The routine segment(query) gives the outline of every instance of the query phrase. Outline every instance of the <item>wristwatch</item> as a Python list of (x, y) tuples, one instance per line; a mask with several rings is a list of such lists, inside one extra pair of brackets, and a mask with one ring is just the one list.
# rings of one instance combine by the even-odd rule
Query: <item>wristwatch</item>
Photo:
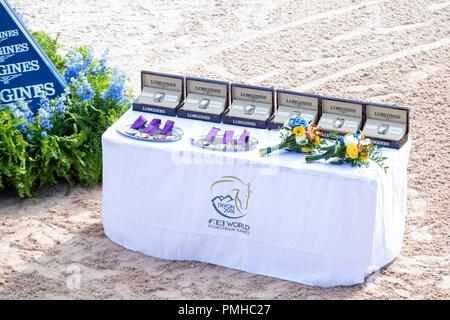
[(345, 120), (340, 118), (337, 118), (334, 123), (334, 128), (339, 129), (340, 129), (344, 126)]
[(161, 102), (163, 101), (165, 97), (165, 93), (160, 92), (156, 92), (158, 93), (155, 93), (154, 98), (154, 102)]
[(256, 107), (257, 106), (249, 104), (244, 107), (244, 114), (248, 115), (252, 115), (255, 111)]
[(200, 101), (200, 103), (199, 108), (202, 109), (207, 109), (210, 103), (210, 99), (204, 99)]
[(378, 128), (378, 134), (382, 135), (386, 135), (388, 133), (389, 129), (389, 125), (383, 124)]

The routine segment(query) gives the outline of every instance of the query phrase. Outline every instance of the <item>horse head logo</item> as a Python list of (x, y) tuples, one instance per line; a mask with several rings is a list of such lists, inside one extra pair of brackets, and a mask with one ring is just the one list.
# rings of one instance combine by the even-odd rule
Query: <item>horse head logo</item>
[(240, 179), (236, 177), (230, 176), (225, 176), (214, 182), (211, 186), (211, 192), (216, 186), (220, 185), (222, 186), (226, 185), (228, 192), (226, 196), (222, 195), (216, 196), (212, 201), (214, 207), (218, 213), (228, 218), (235, 219), (241, 218), (245, 216), (247, 212), (249, 205), (250, 198), (252, 193), (250, 184), (244, 182)]

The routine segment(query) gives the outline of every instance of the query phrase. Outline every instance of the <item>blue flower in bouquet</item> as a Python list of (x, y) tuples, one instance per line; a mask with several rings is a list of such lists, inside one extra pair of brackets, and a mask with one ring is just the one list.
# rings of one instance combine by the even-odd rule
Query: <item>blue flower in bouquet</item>
[(29, 141), (31, 141), (32, 140), (34, 136), (31, 134), (27, 134), (26, 136), (26, 140)]
[(306, 130), (308, 130), (308, 124), (306, 120), (299, 115), (295, 115), (293, 116), (292, 116), (289, 122), (288, 126), (293, 129), (294, 128), (298, 127), (302, 127)]
[(41, 134), (41, 138), (44, 139), (48, 136), (47, 132), (46, 131), (42, 131)]
[(128, 100), (125, 95), (126, 91), (125, 86), (126, 77), (123, 73), (116, 69), (114, 69), (111, 76), (111, 81), (109, 86), (107, 90), (103, 93), (102, 98), (105, 99), (111, 99), (118, 102), (119, 104), (128, 102)]
[(95, 93), (85, 74), (81, 74), (75, 83), (76, 87), (76, 92), (78, 96), (82, 101), (86, 101), (91, 104), (92, 100), (92, 99), (95, 95)]

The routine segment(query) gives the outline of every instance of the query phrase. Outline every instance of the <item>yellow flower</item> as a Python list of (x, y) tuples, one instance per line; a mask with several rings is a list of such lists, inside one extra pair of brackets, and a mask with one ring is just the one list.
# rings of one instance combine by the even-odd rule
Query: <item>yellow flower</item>
[(308, 147), (302, 147), (301, 150), (302, 153), (311, 153), (312, 149)]
[(295, 127), (292, 132), (293, 132), (293, 134), (297, 136), (301, 136), (305, 135), (306, 131), (303, 126), (297, 126), (299, 127)]
[(319, 145), (320, 144), (320, 140), (319, 136), (315, 136), (314, 139), (314, 143), (315, 145)]
[(349, 144), (346, 149), (346, 157), (352, 159), (357, 159), (358, 157), (358, 146), (355, 144)]

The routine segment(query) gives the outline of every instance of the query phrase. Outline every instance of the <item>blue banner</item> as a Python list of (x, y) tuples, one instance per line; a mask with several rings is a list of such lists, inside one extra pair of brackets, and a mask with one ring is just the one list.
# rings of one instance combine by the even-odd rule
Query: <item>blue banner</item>
[(0, 105), (9, 104), (19, 100), (24, 100), (28, 102), (31, 110), (35, 113), (39, 106), (40, 97), (44, 92), (50, 100), (59, 96), (64, 92), (65, 86), (65, 82), (53, 64), (49, 59), (8, 3), (4, 0), (0, 0)]

